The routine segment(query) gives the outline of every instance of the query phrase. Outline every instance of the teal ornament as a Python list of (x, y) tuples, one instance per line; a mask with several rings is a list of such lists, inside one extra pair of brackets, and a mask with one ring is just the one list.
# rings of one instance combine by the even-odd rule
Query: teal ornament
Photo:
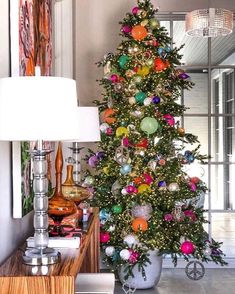
[(117, 204), (117, 205), (112, 206), (112, 212), (115, 214), (120, 214), (122, 211), (122, 206)]
[(122, 55), (118, 60), (119, 64), (122, 69), (126, 69), (126, 64), (129, 60), (129, 57), (126, 55)]
[(99, 213), (99, 217), (101, 221), (105, 221), (110, 218), (110, 213), (105, 209), (101, 209)]
[(143, 104), (144, 99), (145, 101), (146, 95), (144, 92), (139, 92), (135, 95), (135, 99), (137, 103), (142, 104)]
[(148, 134), (148, 135), (152, 134), (156, 132), (159, 126), (159, 125), (158, 121), (154, 118), (150, 117), (145, 117), (141, 122), (140, 126), (141, 130)]
[(126, 175), (131, 172), (132, 168), (131, 165), (127, 164), (125, 164), (121, 166), (120, 171), (122, 175)]

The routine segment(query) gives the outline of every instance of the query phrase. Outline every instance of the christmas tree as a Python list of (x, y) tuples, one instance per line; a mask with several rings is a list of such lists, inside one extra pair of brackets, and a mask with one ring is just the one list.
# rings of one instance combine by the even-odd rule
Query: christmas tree
[[(102, 121), (100, 128), (102, 136), (99, 152), (90, 154), (87, 159), (90, 166), (97, 170), (96, 176), (88, 175), (85, 179), (86, 185), (94, 188), (94, 194), (93, 205), (100, 207), (101, 232), (100, 239), (106, 261), (115, 268), (121, 265), (127, 265), (128, 270), (127, 274), (131, 274), (132, 267), (137, 263), (144, 276), (144, 266), (148, 261), (148, 250), (158, 249), (160, 254), (170, 254), (175, 265), (178, 256), (182, 256), (187, 260), (192, 257), (206, 262), (211, 261), (224, 265), (223, 254), (220, 248), (221, 244), (209, 238), (203, 227), (206, 221), (200, 199), (205, 193), (207, 189), (204, 183), (197, 177), (189, 177), (183, 167), (196, 161), (204, 163), (206, 156), (200, 154), (199, 150), (200, 146), (196, 136), (187, 133), (176, 118), (184, 115), (185, 107), (177, 102), (183, 89), (190, 89), (193, 85), (188, 74), (180, 69), (180, 48), (174, 48), (165, 28), (161, 27), (156, 17), (157, 10), (153, 6), (149, 0), (139, 0), (136, 7), (120, 22), (123, 39), (115, 54), (108, 53), (98, 65), (104, 67), (104, 76), (100, 83), (104, 87), (103, 99), (95, 102), (99, 107)], [(198, 147), (193, 149), (191, 145), (198, 142)]]

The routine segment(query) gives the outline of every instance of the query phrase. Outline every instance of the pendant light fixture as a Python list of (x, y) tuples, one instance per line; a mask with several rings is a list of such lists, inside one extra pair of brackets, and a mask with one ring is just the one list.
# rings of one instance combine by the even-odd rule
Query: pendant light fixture
[(190, 12), (186, 14), (186, 19), (185, 23), (186, 27), (186, 34), (190, 36), (197, 37), (210, 37), (225, 36), (233, 32), (233, 13), (232, 11), (220, 8), (210, 8), (210, 1), (208, 1), (208, 8), (195, 10)]

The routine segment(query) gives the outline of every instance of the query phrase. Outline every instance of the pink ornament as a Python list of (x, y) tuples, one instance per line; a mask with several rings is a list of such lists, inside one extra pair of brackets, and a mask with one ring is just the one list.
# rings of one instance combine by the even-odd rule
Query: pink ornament
[(138, 192), (138, 190), (135, 186), (134, 189), (133, 193), (137, 194)]
[(129, 139), (126, 137), (125, 136), (122, 140), (123, 145), (126, 147), (127, 147), (131, 144), (129, 144)]
[(145, 179), (145, 183), (149, 185), (150, 184), (154, 181), (153, 180), (151, 176), (148, 174), (147, 173), (143, 174), (143, 175)]
[(139, 9), (139, 7), (134, 7), (132, 10), (132, 14), (135, 15), (138, 13)]
[(139, 258), (140, 254), (137, 252), (131, 249), (129, 249), (130, 255), (129, 259), (128, 260), (129, 262), (133, 264), (137, 262)]
[(111, 129), (110, 127), (106, 129), (106, 134), (108, 135), (112, 135), (113, 133), (112, 127)]
[(122, 30), (123, 33), (127, 34), (131, 32), (132, 28), (131, 27), (127, 25), (123, 25)]
[(195, 248), (194, 244), (190, 241), (186, 241), (182, 243), (180, 248), (182, 252), (182, 253), (187, 254), (192, 254), (194, 252)]
[(188, 184), (192, 192), (195, 192), (197, 189), (197, 187), (195, 183), (191, 182), (188, 183), (190, 184)]
[(191, 210), (185, 210), (184, 213), (185, 216), (189, 218), (190, 218), (191, 221), (196, 221), (197, 217), (196, 219), (196, 214)]
[(136, 188), (132, 185), (130, 185), (126, 187), (126, 189), (127, 193), (131, 194), (134, 193), (135, 189)]
[(97, 165), (99, 161), (97, 156), (95, 155), (94, 155), (90, 157), (88, 161), (89, 166), (92, 166), (90, 167), (95, 168)]
[(164, 216), (164, 220), (168, 222), (172, 221), (173, 219), (173, 215), (171, 214), (165, 214)]
[(175, 122), (175, 120), (173, 116), (169, 114), (166, 114), (163, 116), (167, 123), (172, 127), (174, 126)]
[(112, 83), (116, 83), (120, 80), (119, 79), (118, 75), (114, 74), (112, 74), (110, 78), (112, 82)]
[(107, 243), (110, 239), (110, 234), (107, 232), (101, 232), (100, 235), (100, 242), (103, 243)]

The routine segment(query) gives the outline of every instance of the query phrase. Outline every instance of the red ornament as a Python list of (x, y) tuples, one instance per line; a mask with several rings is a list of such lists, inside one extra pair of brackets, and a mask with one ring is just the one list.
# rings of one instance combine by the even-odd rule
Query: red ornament
[(106, 243), (110, 240), (110, 236), (109, 232), (101, 232), (100, 235), (100, 242), (102, 243)]
[(190, 241), (186, 241), (182, 243), (180, 248), (182, 252), (182, 253), (187, 254), (192, 254), (194, 252), (195, 248), (194, 244)]
[(190, 177), (190, 182), (195, 183), (193, 184), (198, 184), (200, 181), (201, 180), (197, 177), (192, 177), (191, 179)]
[(162, 70), (166, 69), (167, 65), (166, 64), (161, 58), (157, 58), (154, 60), (155, 70), (156, 71), (164, 71)]
[(138, 147), (141, 147), (147, 149), (148, 145), (148, 140), (145, 138), (143, 139), (138, 143), (134, 146)]

